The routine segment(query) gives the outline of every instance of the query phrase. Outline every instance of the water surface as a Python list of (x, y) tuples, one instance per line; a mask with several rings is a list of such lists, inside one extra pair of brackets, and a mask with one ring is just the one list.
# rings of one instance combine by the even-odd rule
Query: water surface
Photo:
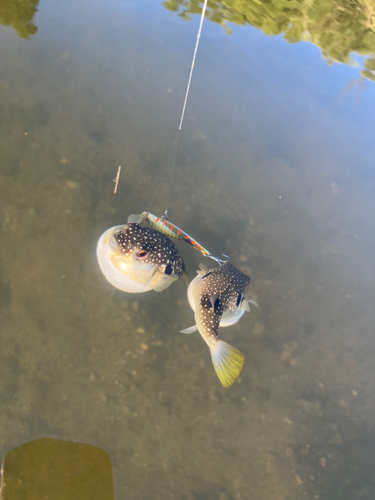
[[(98, 445), (109, 452), (113, 463), (116, 498), (201, 500), (372, 499), (375, 491), (374, 468), (374, 261), (374, 82), (359, 76), (364, 57), (353, 54), (358, 63), (328, 65), (319, 46), (304, 42), (290, 44), (281, 36), (270, 37), (248, 25), (205, 23), (177, 157), (168, 209), (172, 220), (216, 254), (228, 254), (233, 264), (251, 275), (250, 296), (261, 305), (222, 335), (246, 354), (241, 378), (229, 390), (221, 387), (212, 367), (208, 350), (199, 335), (180, 335), (179, 330), (194, 324), (182, 281), (159, 294), (128, 295), (113, 289), (100, 274), (95, 257), (96, 240), (106, 228), (125, 222), (128, 214), (147, 211), (176, 136), (199, 20), (196, 15), (187, 23), (155, 1), (86, 0), (61, 2), (45, 0), (27, 22), (38, 28), (17, 34), (17, 26), (0, 26), (2, 54), (0, 66), (0, 319), (1, 323), (0, 384), (0, 453), (40, 436), (62, 438)], [(202, 258), (187, 246), (180, 245), (192, 278)], [(166, 180), (151, 210), (162, 214), (167, 197)], [(113, 195), (113, 179), (120, 164), (122, 172), (117, 195)]]

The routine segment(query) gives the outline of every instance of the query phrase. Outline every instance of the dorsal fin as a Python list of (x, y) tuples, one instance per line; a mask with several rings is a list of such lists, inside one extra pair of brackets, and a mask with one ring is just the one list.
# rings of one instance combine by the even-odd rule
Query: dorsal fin
[(140, 224), (147, 218), (148, 214), (148, 212), (144, 212), (141, 214), (132, 214), (128, 216), (127, 223), (135, 223)]
[(199, 263), (199, 266), (200, 270), (197, 270), (197, 275), (200, 277), (202, 277), (207, 273), (208, 269), (205, 265), (201, 263), (200, 265)]

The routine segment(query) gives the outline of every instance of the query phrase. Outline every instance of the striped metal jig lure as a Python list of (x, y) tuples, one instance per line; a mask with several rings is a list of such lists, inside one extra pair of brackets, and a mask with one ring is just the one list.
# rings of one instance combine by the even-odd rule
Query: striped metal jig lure
[(144, 220), (152, 227), (169, 237), (185, 241), (199, 251), (206, 257), (211, 258), (219, 264), (226, 262), (214, 256), (194, 239), (192, 238), (185, 232), (178, 227), (167, 220), (168, 212), (166, 211), (162, 217), (157, 217), (149, 212), (144, 212), (141, 214), (133, 214), (129, 216), (127, 222), (141, 224)]

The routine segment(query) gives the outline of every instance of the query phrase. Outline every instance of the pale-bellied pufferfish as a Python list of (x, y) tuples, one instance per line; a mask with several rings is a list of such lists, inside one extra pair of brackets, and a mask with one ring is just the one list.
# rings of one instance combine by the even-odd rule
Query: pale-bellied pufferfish
[(201, 270), (197, 271), (198, 275), (190, 284), (188, 290), (188, 297), (189, 303), (195, 314), (196, 325), (181, 332), (184, 333), (191, 333), (198, 330), (210, 349), (214, 369), (224, 387), (229, 387), (239, 375), (244, 362), (244, 356), (240, 351), (223, 341), (218, 339), (219, 326), (223, 327), (232, 325), (238, 321), (246, 311), (250, 311), (249, 302), (258, 307), (256, 302), (245, 297), (245, 290), (251, 279), (228, 262), (221, 264), (218, 268), (208, 269), (201, 265)]
[(129, 223), (113, 227), (104, 232), (97, 243), (97, 257), (100, 268), (107, 280), (115, 287), (123, 291), (133, 293), (141, 293), (149, 290), (162, 291), (183, 275), (185, 270), (185, 265), (175, 244), (167, 237), (158, 231), (148, 227), (142, 227), (137, 223)]

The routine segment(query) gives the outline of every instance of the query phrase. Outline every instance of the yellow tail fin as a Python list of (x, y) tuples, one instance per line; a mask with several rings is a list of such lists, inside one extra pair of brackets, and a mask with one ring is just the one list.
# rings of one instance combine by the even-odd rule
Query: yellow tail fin
[(244, 360), (244, 355), (237, 349), (223, 341), (220, 340), (211, 347), (211, 355), (214, 368), (219, 379), (223, 386), (227, 388), (233, 384), (233, 383), (239, 375), (243, 366)]

